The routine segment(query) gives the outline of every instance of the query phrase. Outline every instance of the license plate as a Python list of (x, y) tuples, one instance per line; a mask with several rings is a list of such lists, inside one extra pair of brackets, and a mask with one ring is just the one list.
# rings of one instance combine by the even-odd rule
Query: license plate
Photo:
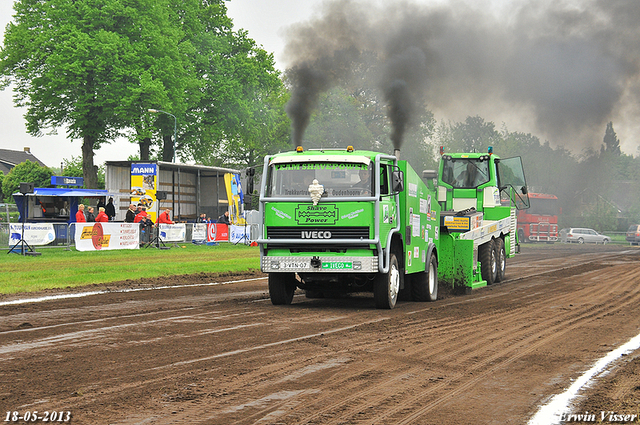
[(280, 268), (283, 269), (305, 269), (310, 268), (310, 264), (309, 261), (281, 261), (280, 264)]
[(352, 262), (323, 262), (322, 265), (322, 269), (335, 269), (339, 270), (352, 269)]

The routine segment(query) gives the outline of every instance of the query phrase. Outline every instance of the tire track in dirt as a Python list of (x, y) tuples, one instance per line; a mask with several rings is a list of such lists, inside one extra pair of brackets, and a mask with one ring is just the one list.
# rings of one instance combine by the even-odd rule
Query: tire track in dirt
[[(614, 311), (621, 310), (631, 305), (636, 305), (640, 297), (638, 290), (623, 298), (579, 314), (570, 312), (539, 323), (527, 329), (529, 336), (520, 337), (520, 341), (510, 345), (507, 349), (502, 349), (478, 362), (462, 367), (464, 371), (451, 377), (444, 383), (434, 385), (409, 397), (401, 397), (402, 403), (397, 403), (398, 397), (393, 400), (393, 395), (403, 391), (394, 390), (372, 398), (366, 397), (366, 403), (346, 411), (340, 410), (336, 404), (331, 409), (340, 411), (340, 418), (333, 421), (323, 420), (323, 424), (339, 423), (347, 418), (357, 415), (357, 419), (366, 419), (374, 423), (386, 423), (385, 419), (392, 419), (387, 423), (408, 424), (424, 415), (439, 405), (467, 390), (505, 366), (568, 332), (584, 325), (585, 321), (591, 321), (604, 314), (610, 314)], [(384, 413), (376, 412), (375, 418), (369, 418), (360, 414), (369, 408), (383, 404), (396, 404), (396, 406), (385, 409)], [(407, 411), (418, 405), (423, 404), (424, 399), (439, 392), (445, 394), (408, 416)], [(449, 357), (457, 359), (457, 363), (464, 364), (469, 358), (465, 356), (459, 357), (454, 355)], [(471, 348), (470, 352), (481, 357), (479, 344)], [(453, 383), (466, 380), (454, 389), (450, 388)], [(474, 377), (470, 379), (465, 379), (469, 372), (473, 372)], [(385, 382), (378, 384), (382, 388), (388, 388)], [(494, 343), (490, 346), (500, 345), (504, 340), (497, 340), (498, 344)], [(485, 368), (497, 362), (496, 366)], [(638, 273), (634, 273), (634, 277), (638, 279)], [(312, 420), (316, 418), (312, 417), (304, 420)], [(407, 386), (406, 391), (411, 387)]]
[[(305, 417), (304, 421), (322, 420), (322, 423), (332, 423), (327, 421), (327, 416), (340, 410), (340, 421), (345, 420), (345, 413), (348, 418), (350, 413), (339, 409), (339, 405), (351, 405), (356, 404), (359, 400), (363, 398), (367, 400), (367, 404), (372, 405), (376, 405), (383, 401), (387, 394), (380, 397), (371, 399), (370, 394), (376, 391), (381, 387), (395, 386), (399, 380), (402, 380), (405, 375), (420, 372), (415, 370), (407, 372), (403, 370), (400, 375), (392, 378), (392, 382), (384, 382), (363, 392), (357, 391), (357, 385), (348, 387), (357, 393), (352, 397), (341, 400), (339, 404), (332, 403), (327, 407), (318, 411), (316, 415), (309, 417)], [(528, 329), (528, 333), (534, 333), (541, 329), (549, 328), (549, 325), (553, 322), (556, 326), (547, 332), (552, 333), (557, 327), (563, 325), (570, 315), (576, 313), (568, 312), (565, 316), (552, 318), (539, 324), (537, 328)], [(488, 360), (489, 364), (502, 356), (507, 355), (514, 350), (519, 350), (523, 345), (527, 345), (532, 337), (525, 337), (523, 336), (519, 338), (524, 341), (519, 343), (518, 345), (514, 345), (512, 349), (505, 351), (499, 352)], [(269, 411), (277, 410), (292, 400), (287, 399), (276, 405), (272, 405), (264, 411), (251, 416), (248, 421), (243, 420), (235, 423), (248, 423), (262, 414), (268, 414)], [(459, 359), (462, 352), (477, 353), (480, 347), (474, 346), (467, 346), (462, 348), (456, 353), (452, 357)], [(504, 343), (503, 339), (514, 330), (503, 331), (500, 335), (492, 335), (492, 341), (496, 344)], [(346, 378), (334, 384), (344, 390), (350, 378)], [(349, 375), (354, 376), (369, 372), (366, 367), (355, 371)], [(584, 295), (591, 296), (600, 290), (596, 288), (584, 291)], [(521, 310), (527, 308), (525, 306), (511, 313), (514, 318), (521, 314)], [(510, 318), (505, 316), (495, 319), (498, 325), (502, 321)], [(574, 295), (566, 294), (565, 299), (569, 299)], [(410, 356), (415, 353), (403, 353), (403, 355)], [(323, 400), (317, 404), (327, 405), (323, 402), (327, 400)], [(528, 325), (523, 325), (523, 329), (530, 328)], [(559, 302), (563, 301), (561, 298), (554, 301)], [(469, 354), (464, 357), (469, 360)], [(460, 322), (457, 326), (464, 326)], [(486, 320), (486, 317), (477, 321)], [(353, 369), (353, 364), (350, 364), (350, 368)], [(415, 325), (419, 326), (419, 322)], [(351, 343), (355, 342), (351, 339)], [(496, 325), (491, 323), (491, 326)], [(447, 330), (442, 331), (447, 333)], [(527, 353), (524, 353), (518, 358)], [(366, 338), (363, 340), (366, 342)]]

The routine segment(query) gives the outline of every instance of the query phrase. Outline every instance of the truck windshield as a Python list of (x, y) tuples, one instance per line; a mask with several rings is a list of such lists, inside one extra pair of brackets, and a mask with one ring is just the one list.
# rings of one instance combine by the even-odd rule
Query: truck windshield
[(296, 197), (309, 195), (309, 187), (314, 179), (322, 186), (326, 196), (336, 197), (369, 196), (373, 195), (372, 168), (371, 164), (321, 162), (323, 163), (285, 163), (275, 164), (271, 167), (267, 190), (267, 196), (274, 197)]
[(455, 188), (475, 188), (485, 183), (489, 182), (489, 161), (485, 160), (465, 158), (443, 158), (443, 182), (449, 184)]

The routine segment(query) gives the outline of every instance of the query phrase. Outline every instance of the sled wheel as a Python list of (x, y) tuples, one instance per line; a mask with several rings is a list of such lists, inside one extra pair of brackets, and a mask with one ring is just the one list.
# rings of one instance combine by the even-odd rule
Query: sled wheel
[(481, 263), (481, 273), (482, 279), (486, 281), (488, 285), (492, 285), (496, 280), (497, 271), (498, 267), (497, 263), (496, 252), (494, 245), (494, 241), (492, 240), (485, 243), (479, 247), (479, 259)]
[(506, 253), (504, 239), (498, 238), (494, 240), (494, 244), (497, 262), (497, 271), (496, 278), (495, 282), (500, 282), (504, 280), (504, 278), (506, 267)]

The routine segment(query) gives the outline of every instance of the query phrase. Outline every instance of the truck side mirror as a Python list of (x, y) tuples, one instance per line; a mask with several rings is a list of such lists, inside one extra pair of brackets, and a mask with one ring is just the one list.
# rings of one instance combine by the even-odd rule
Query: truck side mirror
[(392, 184), (393, 192), (395, 193), (399, 193), (403, 191), (404, 191), (404, 176), (402, 171), (397, 170), (392, 172)]
[(438, 172), (435, 170), (424, 170), (423, 173), (423, 179), (428, 180), (432, 180), (437, 178), (438, 176)]

